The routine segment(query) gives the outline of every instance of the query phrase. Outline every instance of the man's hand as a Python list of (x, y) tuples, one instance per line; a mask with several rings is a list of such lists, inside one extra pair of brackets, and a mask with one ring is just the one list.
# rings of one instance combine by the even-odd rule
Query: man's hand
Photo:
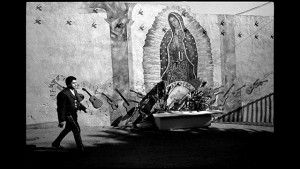
[(65, 124), (65, 121), (61, 122), (58, 124), (58, 127), (62, 128)]

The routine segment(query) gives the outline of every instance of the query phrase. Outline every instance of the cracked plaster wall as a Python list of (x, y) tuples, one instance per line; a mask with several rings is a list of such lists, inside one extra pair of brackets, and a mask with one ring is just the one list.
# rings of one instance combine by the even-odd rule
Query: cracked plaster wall
[[(51, 81), (59, 75), (67, 76), (72, 75), (76, 76), (80, 85), (89, 84), (86, 88), (90, 91), (97, 90), (96, 96), (103, 101), (103, 106), (99, 109), (95, 109), (86, 101), (89, 97), (85, 92), (79, 89), (78, 91), (86, 96), (83, 103), (90, 109), (90, 114), (79, 113), (80, 123), (91, 126), (96, 125), (100, 126), (110, 125), (112, 119), (111, 115), (113, 111), (100, 92), (104, 92), (116, 100), (120, 99), (113, 91), (112, 79), (113, 73), (110, 31), (109, 24), (105, 21), (107, 14), (103, 10), (98, 13), (87, 13), (86, 6), (83, 2), (45, 2), (41, 3), (35, 2), (28, 2), (26, 8), (26, 124), (30, 124), (57, 121), (56, 106), (56, 99), (50, 93), (57, 93), (58, 89), (51, 91)], [(231, 81), (237, 84), (236, 88), (244, 84), (249, 85), (257, 78), (261, 78), (269, 73), (268, 82), (255, 89), (252, 94), (248, 96), (242, 89), (242, 97), (239, 97), (243, 104), (273, 92), (273, 73), (273, 54), (274, 49), (273, 39), (269, 37), (273, 34), (273, 17), (249, 16), (207, 15), (193, 13), (194, 17), (206, 31), (210, 39), (213, 62), (213, 79), (215, 87), (223, 84), (225, 75), (233, 75), (227, 72), (233, 71), (234, 75)], [(145, 93), (144, 79), (142, 63), (143, 59), (143, 46), (145, 42), (146, 35), (157, 15), (167, 5), (145, 4), (135, 4), (130, 15), (131, 23), (127, 33), (128, 49), (123, 49), (128, 55), (128, 63), (124, 63), (128, 68), (129, 88)], [(230, 18), (231, 26), (225, 25), (232, 33), (224, 35), (230, 36), (234, 47), (232, 51), (233, 57), (226, 61), (222, 60), (223, 44), (221, 32), (223, 28), (220, 24), (220, 18)], [(65, 85), (62, 79), (57, 78), (60, 85)], [(37, 5), (42, 5), (42, 11), (36, 9)], [(138, 15), (139, 9), (143, 9), (143, 15)], [(41, 24), (35, 23), (35, 19), (41, 19)], [(140, 25), (144, 25), (144, 30), (139, 30)], [(117, 112), (123, 112), (124, 108), (119, 108)], [(72, 21), (72, 25), (67, 24), (68, 19)], [(226, 65), (230, 71), (223, 71)], [(255, 21), (259, 21), (259, 26), (254, 25)], [(96, 28), (92, 27), (92, 23), (96, 23)], [(253, 36), (258, 34), (258, 40)], [(232, 104), (236, 98), (231, 98)], [(228, 66), (228, 62), (235, 67)], [(241, 32), (242, 36), (237, 35)]]

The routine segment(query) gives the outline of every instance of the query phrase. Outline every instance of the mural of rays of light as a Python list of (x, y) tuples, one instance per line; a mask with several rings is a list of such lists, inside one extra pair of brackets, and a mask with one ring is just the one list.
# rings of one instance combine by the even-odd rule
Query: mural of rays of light
[[(206, 81), (208, 86), (213, 86), (213, 61), (212, 57), (210, 40), (203, 28), (194, 18), (188, 7), (168, 6), (159, 13), (156, 17), (154, 22), (146, 35), (145, 44), (143, 48), (143, 59), (144, 79), (145, 83), (146, 91), (150, 90), (157, 83), (162, 80), (160, 74), (161, 69), (160, 56), (160, 45), (163, 38), (165, 34), (165, 29), (169, 30), (170, 28), (168, 20), (168, 13), (175, 12), (181, 14), (185, 26), (193, 36), (195, 40), (198, 56), (197, 77)], [(182, 15), (183, 13), (186, 15)]]

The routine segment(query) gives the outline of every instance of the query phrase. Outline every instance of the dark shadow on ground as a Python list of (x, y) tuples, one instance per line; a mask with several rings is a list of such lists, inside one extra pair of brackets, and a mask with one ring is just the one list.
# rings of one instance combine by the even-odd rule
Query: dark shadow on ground
[(36, 147), (31, 149), (27, 149), (26, 156), (26, 164), (32, 168), (39, 168), (42, 166), (48, 168), (56, 168), (60, 166), (76, 168), (97, 168), (101, 167), (110, 168), (167, 168), (180, 167), (229, 168), (257, 168), (276, 166), (274, 162), (276, 151), (275, 137), (273, 132), (237, 129), (221, 129), (209, 127), (210, 128), (202, 128), (181, 130), (169, 131), (147, 130), (141, 131), (131, 131), (130, 134), (120, 132), (120, 130), (129, 131), (126, 129), (116, 129), (104, 131), (106, 135), (100, 134), (87, 136), (97, 139), (106, 138), (113, 138), (121, 143), (114, 143), (96, 144), (86, 148), (87, 153), (81, 154), (75, 150), (66, 150), (62, 151)]

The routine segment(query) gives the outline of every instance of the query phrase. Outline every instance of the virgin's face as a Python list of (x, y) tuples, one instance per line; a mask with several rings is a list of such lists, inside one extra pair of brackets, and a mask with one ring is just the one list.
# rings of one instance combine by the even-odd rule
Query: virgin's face
[(179, 28), (180, 25), (178, 21), (175, 17), (171, 16), (169, 19), (171, 24), (172, 24), (172, 26), (176, 27), (174, 28)]

